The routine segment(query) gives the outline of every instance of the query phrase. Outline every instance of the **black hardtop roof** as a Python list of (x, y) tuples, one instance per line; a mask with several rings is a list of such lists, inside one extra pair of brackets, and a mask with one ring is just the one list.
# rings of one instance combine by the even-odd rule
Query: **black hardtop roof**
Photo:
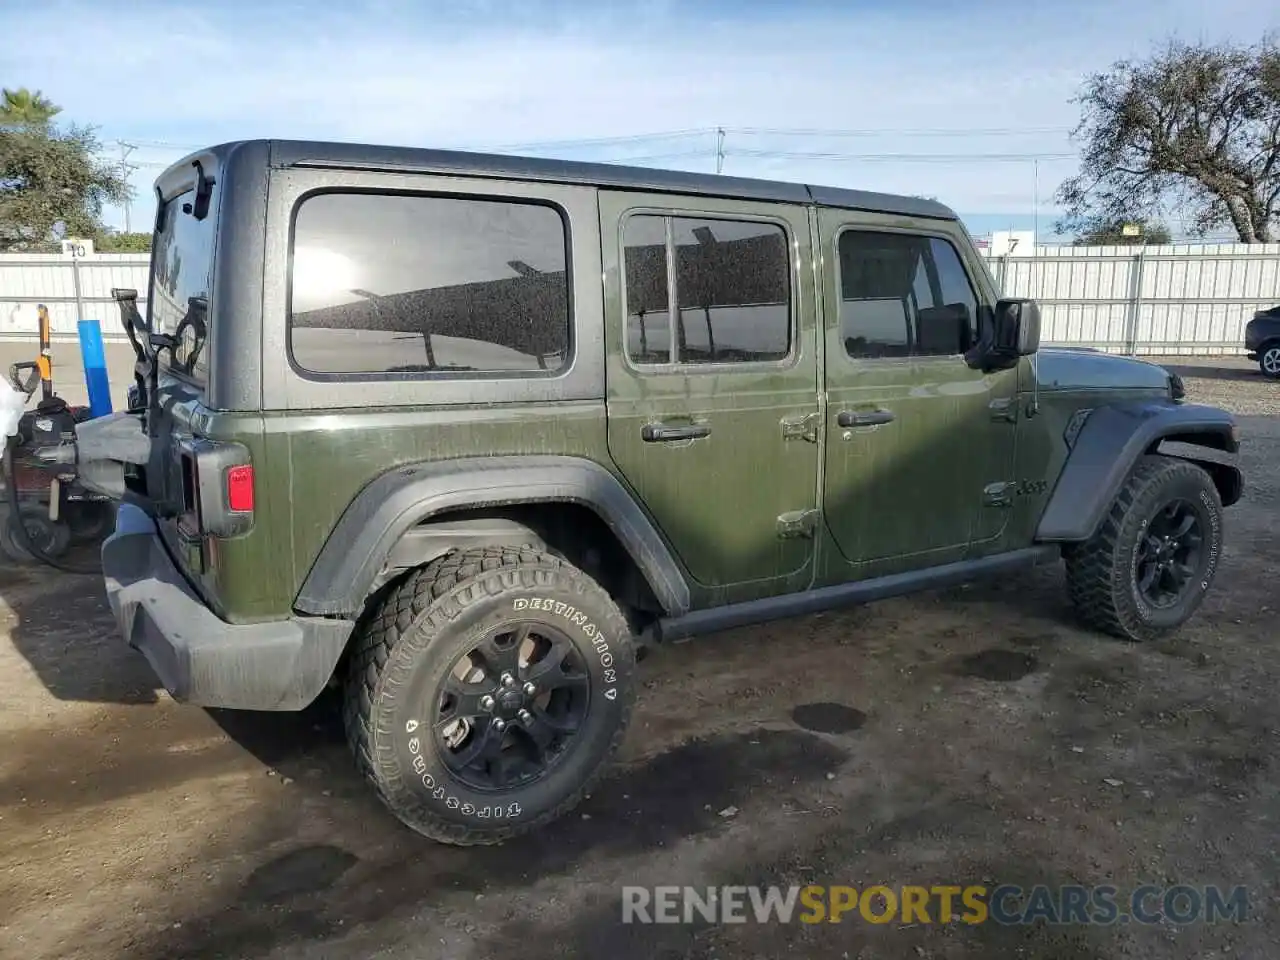
[[(925, 198), (798, 183), (621, 165), (463, 151), (320, 141), (271, 140), (230, 142), (210, 147), (206, 152), (225, 157), (239, 147), (256, 142), (268, 145), (271, 165), (278, 167), (332, 167), (422, 173), (461, 174), (484, 177), (506, 177), (547, 182), (586, 184), (640, 191), (666, 192), (736, 199), (802, 203), (916, 217), (957, 220), (955, 212), (943, 204)], [(169, 168), (184, 166), (200, 154), (193, 154)]]

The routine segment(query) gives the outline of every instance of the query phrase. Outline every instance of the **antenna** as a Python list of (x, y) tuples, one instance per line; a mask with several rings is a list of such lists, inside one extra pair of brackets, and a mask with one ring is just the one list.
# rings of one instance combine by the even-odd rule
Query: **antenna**
[(1038, 365), (1038, 351), (1030, 356), (1030, 364), (1033, 375), (1033, 385), (1031, 403), (1027, 412), (1028, 419), (1038, 414), (1038, 390), (1039, 386)]

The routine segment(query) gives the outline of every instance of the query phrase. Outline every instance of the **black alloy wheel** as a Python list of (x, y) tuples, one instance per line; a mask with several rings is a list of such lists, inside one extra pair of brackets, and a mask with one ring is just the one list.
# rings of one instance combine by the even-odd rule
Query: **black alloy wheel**
[(525, 621), (500, 625), (463, 654), (444, 678), (435, 707), (433, 731), (443, 761), (458, 780), (479, 791), (512, 789), (536, 782), (571, 748), (573, 739), (586, 720), (591, 704), (591, 681), (583, 655), (562, 631), (541, 622)]
[(1212, 476), (1199, 464), (1170, 456), (1145, 455), (1134, 465), (1097, 531), (1086, 541), (1064, 549), (1068, 588), (1074, 608), (1088, 625), (1105, 633), (1134, 641), (1149, 641), (1167, 635), (1183, 626), (1200, 606), (1215, 579), (1223, 555), (1224, 539), (1223, 506)]
[(516, 547), (488, 545), (452, 552), (406, 574), (370, 604), (352, 639), (353, 652), (346, 666), (344, 722), (357, 764), (388, 808), (408, 827), (437, 841), (461, 845), (494, 844), (534, 830), (564, 815), (588, 794), (621, 744), (633, 708), (635, 651), (629, 620), (606, 589), (568, 561), (533, 544)]
[(1146, 602), (1156, 609), (1170, 608), (1178, 604), (1195, 581), (1201, 564), (1201, 554), (1204, 538), (1198, 512), (1191, 502), (1183, 499), (1176, 499), (1165, 504), (1157, 511), (1138, 546), (1135, 568), (1136, 585)]

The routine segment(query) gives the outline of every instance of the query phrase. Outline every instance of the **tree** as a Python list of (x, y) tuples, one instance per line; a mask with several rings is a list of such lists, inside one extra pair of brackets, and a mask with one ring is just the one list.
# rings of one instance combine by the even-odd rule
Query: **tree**
[(79, 236), (97, 239), (105, 232), (100, 218), (106, 203), (124, 203), (131, 191), (118, 166), (97, 160), (97, 142), (90, 128), (72, 126), (64, 130), (47, 123), (34, 125), (0, 126), (0, 251), (43, 250), (53, 248), (62, 237)]
[(24, 87), (13, 90), (6, 88), (0, 89), (0, 127), (16, 126), (23, 127), (38, 127), (48, 125), (54, 118), (62, 109), (38, 91), (33, 92)]
[(133, 232), (128, 233), (111, 231), (103, 234), (96, 242), (96, 250), (107, 253), (145, 253), (151, 251), (152, 243), (152, 234)]
[[(1160, 245), (1172, 243), (1172, 233), (1163, 223), (1136, 220), (1118, 222), (1095, 222), (1088, 225), (1078, 236), (1073, 245), (1080, 246), (1117, 245)], [(1128, 225), (1136, 226), (1139, 232), (1135, 235), (1125, 233), (1124, 228)]]
[(1242, 242), (1265, 242), (1275, 235), (1280, 214), (1280, 44), (1272, 34), (1252, 47), (1194, 45), (1172, 42), (1145, 62), (1118, 61), (1109, 71), (1089, 76), (1076, 102), (1082, 103), (1082, 118), (1073, 135), (1083, 142), (1080, 173), (1060, 186), (1057, 197), (1066, 214), (1058, 229), (1071, 232), (1097, 224), (1142, 219), (1178, 205), (1190, 214), (1196, 235), (1230, 223)]

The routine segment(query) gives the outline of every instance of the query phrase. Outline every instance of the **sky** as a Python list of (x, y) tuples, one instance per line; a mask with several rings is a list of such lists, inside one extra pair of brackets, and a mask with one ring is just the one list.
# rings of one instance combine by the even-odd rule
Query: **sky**
[[(558, 0), (354, 0), (330, 5), (289, 0), (44, 0), (40, 4), (0, 0), (0, 85), (36, 87), (64, 108), (62, 119), (94, 125), (107, 155), (120, 157), (119, 140), (133, 144), (131, 227), (148, 230), (154, 209), (150, 185), (165, 165), (206, 144), (251, 137), (281, 137), (479, 149), (715, 172), (722, 128), (724, 173), (938, 197), (962, 214), (971, 232), (1038, 227), (1051, 240), (1056, 186), (1075, 171), (1076, 94), (1084, 77), (1122, 58), (1144, 56), (1165, 39), (1252, 41), (1280, 24), (1280, 9), (1262, 0), (1077, 0), (1065, 3), (1005, 0), (811, 0), (597, 0), (587, 3)], [(112, 209), (107, 222), (122, 227), (123, 211)]]

